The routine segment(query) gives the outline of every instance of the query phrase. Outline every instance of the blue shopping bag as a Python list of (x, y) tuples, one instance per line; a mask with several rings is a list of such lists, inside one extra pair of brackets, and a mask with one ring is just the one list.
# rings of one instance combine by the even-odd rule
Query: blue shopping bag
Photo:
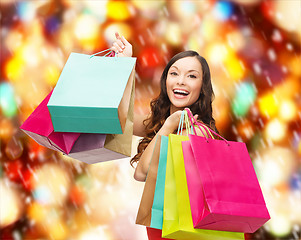
[(47, 106), (51, 115), (54, 131), (59, 132), (73, 132), (92, 133), (115, 134), (122, 134), (124, 130), (132, 92), (132, 87), (135, 75), (135, 68), (136, 58), (132, 57), (107, 57), (75, 53), (71, 53), (64, 67)]
[(166, 136), (161, 136), (161, 140), (160, 153), (158, 168), (157, 175), (156, 184), (153, 202), (151, 213), (151, 223), (150, 228), (162, 229), (163, 221), (163, 217), (164, 195), (165, 184), (166, 168), (167, 159), (168, 141), (168, 137)]

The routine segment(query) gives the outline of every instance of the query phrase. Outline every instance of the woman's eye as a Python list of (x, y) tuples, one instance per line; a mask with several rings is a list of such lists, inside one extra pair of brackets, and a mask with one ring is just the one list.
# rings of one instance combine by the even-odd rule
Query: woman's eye
[(176, 72), (172, 72), (169, 74), (173, 75), (177, 75), (177, 73)]
[(196, 76), (194, 75), (189, 75), (190, 78), (196, 78)]

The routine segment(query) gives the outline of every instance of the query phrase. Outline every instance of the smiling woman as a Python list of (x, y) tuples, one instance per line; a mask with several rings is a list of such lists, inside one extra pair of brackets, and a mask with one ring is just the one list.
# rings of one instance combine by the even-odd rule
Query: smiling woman
[[(197, 120), (202, 122), (213, 130), (218, 133), (215, 125), (215, 121), (212, 115), (212, 102), (214, 98), (209, 67), (206, 60), (195, 51), (185, 51), (177, 54), (168, 62), (161, 76), (160, 82), (161, 90), (159, 96), (150, 102), (151, 111), (148, 117), (135, 116), (134, 121), (134, 134), (140, 136), (144, 137), (139, 144), (138, 148), (138, 152), (131, 161), (131, 165), (137, 162), (134, 178), (139, 181), (145, 181), (155, 144), (156, 135), (163, 135), (167, 136), (176, 131), (179, 123), (182, 110), (187, 106), (191, 110)], [(116, 32), (116, 40), (111, 48), (113, 51), (118, 52), (119, 56), (131, 56), (132, 51), (130, 43)], [(196, 130), (198, 135), (203, 135), (200, 131)]]

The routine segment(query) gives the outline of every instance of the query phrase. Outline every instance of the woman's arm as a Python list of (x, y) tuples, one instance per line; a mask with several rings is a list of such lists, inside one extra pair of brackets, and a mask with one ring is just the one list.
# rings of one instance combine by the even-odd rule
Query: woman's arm
[[(161, 135), (168, 136), (169, 134), (174, 132), (178, 127), (182, 111), (177, 111), (168, 117), (165, 122), (161, 128), (152, 140), (145, 149), (138, 162), (134, 175), (135, 180), (140, 181), (145, 181), (151, 159), (154, 150), (155, 151), (159, 151), (159, 144), (155, 144), (156, 142), (157, 135)], [(204, 136), (201, 131), (198, 127), (195, 127), (196, 133), (199, 136), (205, 137)], [(187, 135), (186, 129), (183, 129), (183, 135)], [(203, 132), (207, 135), (204, 129)]]
[(145, 181), (148, 170), (152, 155), (153, 151), (158, 151), (159, 149), (159, 144), (155, 145), (157, 149), (154, 149), (157, 136), (158, 135), (162, 135), (167, 136), (171, 133), (172, 133), (177, 129), (182, 111), (176, 111), (176, 112), (172, 114), (168, 117), (163, 125), (152, 140), (145, 149), (140, 158), (138, 162), (137, 166), (135, 170), (134, 177), (137, 181)]

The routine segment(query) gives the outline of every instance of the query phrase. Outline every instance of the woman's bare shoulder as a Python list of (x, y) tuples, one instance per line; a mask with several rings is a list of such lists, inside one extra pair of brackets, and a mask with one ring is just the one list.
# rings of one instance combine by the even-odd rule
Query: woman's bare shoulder
[(144, 122), (149, 116), (149, 114), (134, 114), (134, 121), (133, 134), (137, 136), (144, 137), (146, 136), (145, 128), (145, 124), (148, 122), (144, 123)]

